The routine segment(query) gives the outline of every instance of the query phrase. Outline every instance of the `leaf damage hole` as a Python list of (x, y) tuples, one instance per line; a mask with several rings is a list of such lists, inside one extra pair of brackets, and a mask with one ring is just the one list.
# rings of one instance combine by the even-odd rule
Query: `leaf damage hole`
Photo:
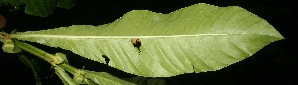
[(136, 47), (139, 51), (140, 54), (141, 50), (140, 52), (141, 41), (140, 40), (136, 38), (132, 38), (131, 41), (134, 47)]
[(101, 56), (106, 60), (104, 61), (108, 64), (110, 61), (111, 60), (107, 57), (109, 56), (103, 55)]

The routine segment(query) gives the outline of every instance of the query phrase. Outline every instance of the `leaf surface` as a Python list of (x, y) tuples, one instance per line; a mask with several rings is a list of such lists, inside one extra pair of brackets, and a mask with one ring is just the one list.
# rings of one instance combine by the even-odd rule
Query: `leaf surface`
[[(265, 46), (272, 42), (283, 39), (283, 37), (266, 21), (240, 7), (235, 6), (225, 7), (221, 7), (205, 4), (196, 4), (173, 12), (168, 14), (155, 13), (150, 11), (142, 10), (134, 10), (129, 12), (119, 19), (111, 23), (99, 26), (83, 25), (76, 25), (68, 27), (64, 27), (53, 29), (37, 31), (30, 31), (13, 34), (12, 37), (20, 40), (24, 40), (38, 43), (53, 47), (59, 47), (73, 52), (86, 58), (103, 63), (106, 63), (111, 66), (129, 73), (135, 74), (140, 76), (155, 77), (167, 77), (185, 73), (213, 71), (218, 70), (225, 67), (242, 60), (252, 55)], [(138, 39), (140, 46), (138, 47), (134, 46), (133, 41)], [(104, 56), (106, 56), (110, 61), (106, 62)]]
[(0, 3), (8, 4), (12, 4), (11, 5), (16, 7), (17, 8), (21, 5), (26, 5), (25, 8), (25, 13), (30, 14), (35, 16), (46, 17), (50, 14), (52, 14), (55, 9), (55, 7), (66, 8), (64, 9), (69, 9), (75, 6), (76, 2), (76, 0), (0, 0)]

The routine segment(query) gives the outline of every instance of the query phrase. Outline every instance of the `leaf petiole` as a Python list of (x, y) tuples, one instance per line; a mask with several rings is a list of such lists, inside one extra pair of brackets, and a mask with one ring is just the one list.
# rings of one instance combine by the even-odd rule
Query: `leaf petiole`
[(28, 52), (42, 59), (43, 59), (48, 62), (53, 66), (57, 66), (55, 65), (62, 63), (64, 61), (61, 57), (57, 56), (55, 56), (46, 52), (31, 45), (24, 42), (21, 42), (17, 40), (14, 40), (15, 45), (23, 50)]

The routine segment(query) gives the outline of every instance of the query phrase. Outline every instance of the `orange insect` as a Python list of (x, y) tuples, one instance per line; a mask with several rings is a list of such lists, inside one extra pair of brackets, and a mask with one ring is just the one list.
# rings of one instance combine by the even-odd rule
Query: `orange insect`
[(134, 45), (138, 43), (139, 41), (140, 40), (136, 38), (132, 38), (131, 41)]
[(5, 18), (1, 15), (0, 16), (0, 30), (4, 28), (6, 24), (7, 23)]
[(132, 38), (131, 41), (134, 47), (136, 47), (139, 51), (140, 53), (141, 51), (140, 52), (141, 41), (137, 38)]

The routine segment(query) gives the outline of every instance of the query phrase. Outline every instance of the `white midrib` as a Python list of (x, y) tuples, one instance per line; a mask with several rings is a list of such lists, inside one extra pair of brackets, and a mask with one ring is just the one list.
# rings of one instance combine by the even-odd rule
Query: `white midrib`
[(13, 33), (12, 38), (26, 38), (24, 37), (29, 38), (61, 38), (76, 39), (87, 38), (91, 39), (90, 38), (94, 39), (99, 38), (97, 39), (106, 38), (113, 39), (113, 38), (117, 39), (122, 38), (166, 38), (181, 37), (189, 37), (204, 36), (220, 36), (235, 35), (251, 35), (249, 34), (204, 34), (188, 35), (179, 35), (163, 36), (82, 36), (66, 35), (50, 35), (40, 34), (36, 34), (20, 35), (14, 34)]

